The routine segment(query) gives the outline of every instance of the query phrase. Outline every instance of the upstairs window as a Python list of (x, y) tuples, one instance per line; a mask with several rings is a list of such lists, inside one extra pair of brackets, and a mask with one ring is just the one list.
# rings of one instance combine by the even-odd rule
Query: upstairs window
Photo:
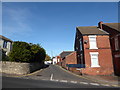
[(80, 38), (79, 42), (80, 40), (80, 51), (84, 50), (81, 48), (83, 47), (82, 43), (82, 39)]
[(115, 40), (115, 49), (116, 51), (120, 49), (119, 48), (118, 37), (116, 35)]
[(93, 49), (98, 49), (97, 46), (96, 40), (96, 36), (95, 35), (91, 35), (87, 37), (89, 37), (89, 43), (90, 47), (88, 48)]
[(8, 42), (4, 41), (3, 46), (3, 48), (7, 48), (7, 43)]

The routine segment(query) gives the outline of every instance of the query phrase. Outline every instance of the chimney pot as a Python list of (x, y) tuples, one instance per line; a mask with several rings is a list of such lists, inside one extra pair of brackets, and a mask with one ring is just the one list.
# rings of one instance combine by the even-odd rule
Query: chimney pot
[(98, 24), (98, 28), (102, 29), (103, 20), (102, 22), (101, 20)]

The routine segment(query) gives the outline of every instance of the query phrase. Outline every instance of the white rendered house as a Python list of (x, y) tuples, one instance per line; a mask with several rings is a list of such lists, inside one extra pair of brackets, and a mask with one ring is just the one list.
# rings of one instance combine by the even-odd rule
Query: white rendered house
[(57, 64), (58, 62), (57, 57), (53, 57), (52, 62), (53, 64)]
[(12, 49), (12, 45), (13, 41), (1, 35), (0, 36), (0, 49), (3, 49), (6, 53), (7, 56), (8, 54)]

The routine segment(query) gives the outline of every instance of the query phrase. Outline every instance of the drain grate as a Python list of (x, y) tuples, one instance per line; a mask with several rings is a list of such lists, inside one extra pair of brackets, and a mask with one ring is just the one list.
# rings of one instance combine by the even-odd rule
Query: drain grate
[(38, 76), (43, 76), (41, 75), (35, 75)]

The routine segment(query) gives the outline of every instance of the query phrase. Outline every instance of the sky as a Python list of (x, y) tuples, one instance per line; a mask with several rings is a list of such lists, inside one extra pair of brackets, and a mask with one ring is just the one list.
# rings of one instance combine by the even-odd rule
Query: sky
[(99, 21), (103, 21), (105, 23), (114, 23), (118, 22), (118, 3), (116, 2), (3, 2), (2, 5), (2, 35), (14, 41), (22, 41), (30, 43), (39, 44), (45, 49), (47, 54), (51, 56), (55, 56), (59, 55), (62, 51), (74, 51), (74, 45), (76, 29), (77, 26), (97, 26)]

